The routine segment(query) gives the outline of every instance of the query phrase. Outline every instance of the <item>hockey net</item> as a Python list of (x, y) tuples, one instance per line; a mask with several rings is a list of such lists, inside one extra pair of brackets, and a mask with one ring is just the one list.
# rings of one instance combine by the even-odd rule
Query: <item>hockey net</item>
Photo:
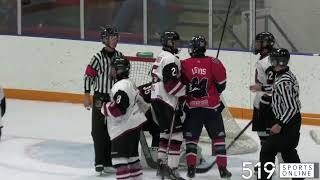
[[(139, 86), (146, 83), (151, 82), (151, 77), (150, 73), (152, 62), (156, 59), (152, 58), (129, 57), (131, 66), (130, 74), (130, 78), (135, 82), (137, 86)], [(244, 154), (253, 152), (257, 151), (258, 147), (257, 143), (250, 137), (244, 132), (237, 141), (228, 150), (228, 154)], [(225, 127), (226, 135), (226, 141), (227, 145), (231, 143), (234, 138), (239, 134), (242, 129), (237, 123), (232, 115), (229, 110), (225, 102), (224, 103), (226, 107), (222, 113), (223, 118)], [(201, 135), (200, 142), (205, 143), (211, 143), (211, 141), (207, 134), (206, 130), (203, 130)]]

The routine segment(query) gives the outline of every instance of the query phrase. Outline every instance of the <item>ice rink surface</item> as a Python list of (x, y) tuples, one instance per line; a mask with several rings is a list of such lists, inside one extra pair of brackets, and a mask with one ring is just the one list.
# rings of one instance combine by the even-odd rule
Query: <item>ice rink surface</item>
[[(0, 179), (5, 180), (103, 180), (115, 179), (114, 175), (111, 176), (97, 177), (93, 169), (93, 147), (90, 133), (91, 129), (91, 113), (83, 108), (81, 104), (54, 103), (44, 102), (13, 100), (9, 99), (7, 102), (7, 113), (4, 118), (5, 124), (3, 131), (3, 136), (0, 142)], [(301, 131), (300, 143), (298, 147), (298, 152), (303, 162), (320, 162), (320, 146), (315, 144), (309, 136), (309, 131), (320, 127), (307, 126), (303, 125)], [(247, 161), (256, 162), (258, 158), (258, 152), (252, 154), (229, 156), (228, 166), (233, 175), (232, 180), (240, 180), (242, 172), (242, 162)], [(202, 180), (209, 179), (220, 179), (218, 174), (217, 167), (205, 174), (197, 175), (196, 179)], [(144, 169), (144, 179), (149, 180), (158, 179), (155, 175), (155, 170)], [(258, 143), (258, 138), (255, 133), (251, 133), (251, 127), (245, 132), (254, 138)], [(238, 121), (241, 127), (245, 126), (248, 121)], [(209, 152), (209, 145), (207, 147), (203, 152)], [(186, 172), (182, 170), (182, 175), (185, 177)], [(276, 174), (273, 179), (279, 179)]]

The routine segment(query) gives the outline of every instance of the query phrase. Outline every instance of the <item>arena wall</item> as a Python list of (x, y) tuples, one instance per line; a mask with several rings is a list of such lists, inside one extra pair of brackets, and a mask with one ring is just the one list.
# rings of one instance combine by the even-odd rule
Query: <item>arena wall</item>
[[(33, 100), (58, 101), (77, 103), (82, 103), (83, 85), (83, 77), (84, 71), (93, 54), (102, 49), (102, 44), (98, 42), (60, 39), (2, 35), (0, 38), (0, 82), (5, 88), (5, 92), (8, 98), (26, 99)], [(222, 50), (219, 57), (226, 67), (228, 77), (227, 88), (223, 95), (227, 103), (235, 117), (250, 119), (254, 94), (248, 90), (249, 85), (254, 82), (254, 65), (257, 57), (250, 52)], [(320, 57), (315, 55), (292, 55), (290, 62), (291, 69), (296, 74), (300, 84), (300, 94), (304, 123), (320, 125), (320, 98), (319, 94), (320, 90), (320, 73), (319, 69), (320, 65)], [(137, 52), (143, 52), (147, 51), (157, 54), (161, 51), (161, 47), (157, 46), (149, 46), (129, 44), (119, 44), (117, 48), (127, 56), (135, 56)], [(179, 55), (181, 59), (188, 57), (187, 49), (182, 49)], [(208, 50), (207, 55), (216, 56), (216, 50)]]

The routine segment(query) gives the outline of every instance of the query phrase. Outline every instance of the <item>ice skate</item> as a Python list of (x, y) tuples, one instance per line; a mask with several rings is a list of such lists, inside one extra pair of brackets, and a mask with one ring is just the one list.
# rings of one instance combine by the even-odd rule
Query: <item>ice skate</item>
[(103, 175), (103, 171), (104, 169), (103, 165), (97, 164), (99, 165), (95, 165), (95, 169), (96, 173), (98, 176), (102, 176)]
[(226, 167), (219, 167), (219, 169), (220, 177), (226, 179), (230, 179), (232, 175), (232, 173), (228, 171)]
[(193, 166), (191, 166), (189, 167), (188, 168), (187, 176), (190, 180), (195, 177), (195, 167)]
[(178, 168), (171, 168), (167, 166), (163, 169), (165, 170), (163, 171), (164, 173), (162, 177), (166, 177), (170, 179), (171, 180), (185, 180), (185, 179), (181, 177), (178, 171)]

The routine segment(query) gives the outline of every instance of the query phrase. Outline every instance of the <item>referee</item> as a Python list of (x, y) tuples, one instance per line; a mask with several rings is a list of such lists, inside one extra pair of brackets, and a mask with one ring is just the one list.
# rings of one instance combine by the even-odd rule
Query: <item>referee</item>
[[(300, 163), (300, 159), (296, 149), (299, 141), (300, 134), (301, 120), (301, 116), (300, 112), (301, 106), (299, 98), (299, 85), (297, 80), (294, 74), (290, 70), (288, 64), (290, 57), (290, 55), (287, 49), (280, 48), (272, 51), (270, 55), (270, 62), (273, 68), (276, 73), (276, 77), (273, 85), (272, 96), (272, 109), (274, 113), (275, 117), (272, 127), (270, 131), (271, 134), (263, 145), (260, 153), (260, 157), (261, 167), (263, 167), (265, 163), (270, 162), (274, 163), (276, 154), (280, 152), (285, 163)], [(261, 175), (262, 179), (267, 179), (268, 174), (262, 168), (262, 173)]]
[[(107, 173), (111, 173), (113, 170), (111, 160), (111, 143), (104, 115), (101, 114), (101, 110), (102, 102), (110, 100), (109, 94), (113, 84), (115, 83), (111, 76), (111, 59), (118, 56), (123, 56), (121, 52), (115, 50), (119, 39), (119, 35), (117, 29), (111, 26), (107, 26), (102, 29), (101, 34), (101, 38), (102, 42), (105, 46), (102, 50), (95, 54), (92, 58), (86, 69), (84, 79), (84, 90), (85, 92), (84, 105), (89, 111), (92, 106), (92, 128), (91, 133), (93, 140), (94, 144), (95, 158), (95, 170), (100, 174), (103, 172)], [(92, 85), (94, 93), (93, 97), (93, 104), (91, 103), (90, 94)]]

